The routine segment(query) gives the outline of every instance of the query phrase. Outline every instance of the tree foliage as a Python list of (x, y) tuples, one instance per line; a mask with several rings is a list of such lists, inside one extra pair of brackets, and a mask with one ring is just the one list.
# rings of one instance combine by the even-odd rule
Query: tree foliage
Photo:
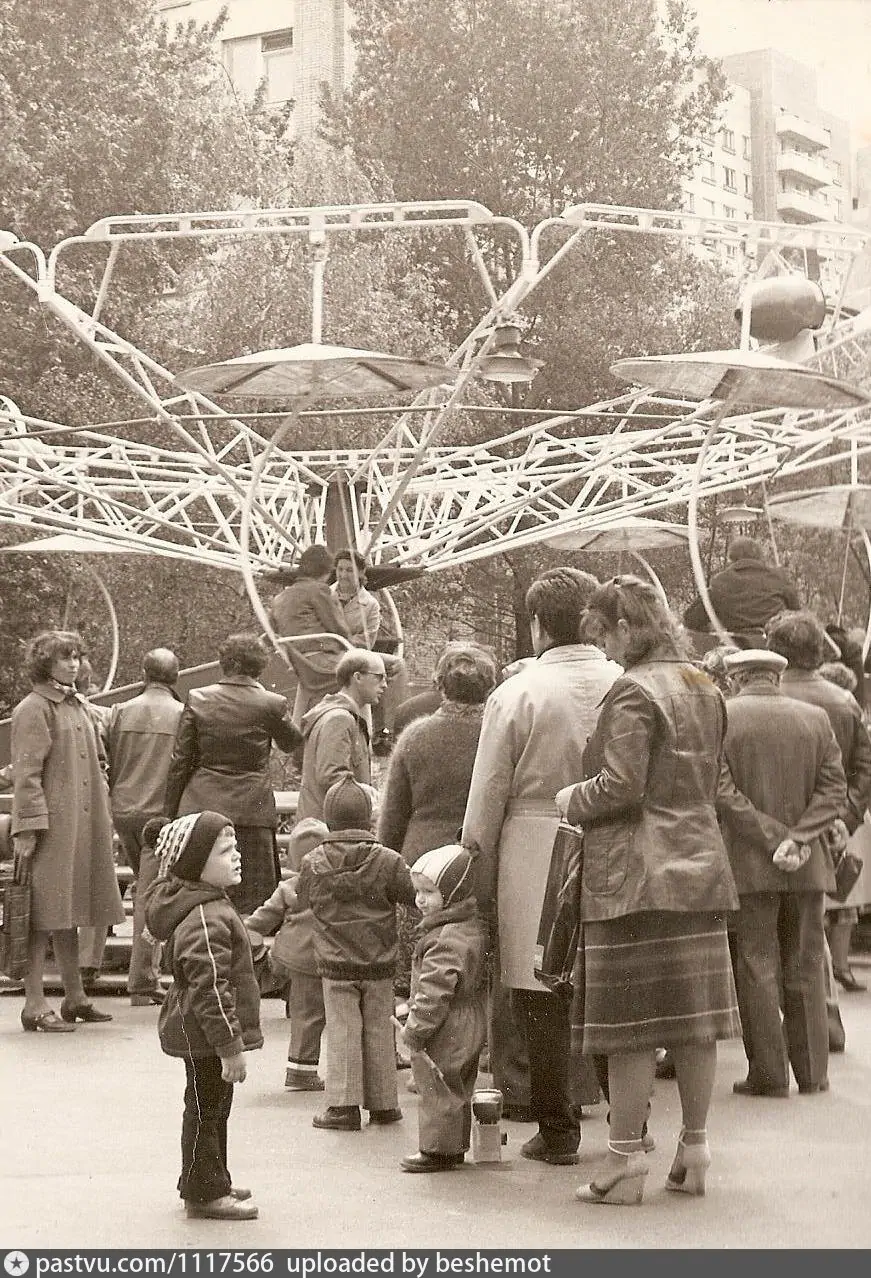
[(465, 0), (350, 0), (357, 60), (353, 82), (342, 98), (326, 97), (328, 134), (341, 145), (349, 147), (366, 173), (388, 176), (399, 199), (475, 197), (495, 212), (530, 221), (559, 213), (570, 202), (599, 201), (655, 207), (675, 206), (679, 175), (693, 162), (695, 138), (708, 127), (723, 97), (725, 82), (718, 68), (700, 54), (688, 6), (680, 0), (668, 4), (665, 23), (658, 25), (653, 0)]

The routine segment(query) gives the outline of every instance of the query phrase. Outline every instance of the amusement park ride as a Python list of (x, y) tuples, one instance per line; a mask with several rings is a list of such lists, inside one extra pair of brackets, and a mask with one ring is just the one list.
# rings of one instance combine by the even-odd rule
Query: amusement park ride
[[(871, 295), (858, 310), (848, 305), (852, 287), (869, 264), (871, 231), (839, 224), (798, 225), (706, 218), (691, 214), (580, 204), (529, 229), (468, 200), (105, 218), (46, 253), (0, 230), (0, 264), (147, 405), (150, 420), (171, 430), (175, 448), (133, 443), (92, 429), (70, 429), (26, 416), (0, 397), (0, 521), (49, 534), (75, 534), (78, 549), (144, 551), (242, 572), (254, 610), (272, 635), (257, 583), (312, 542), (355, 544), (377, 564), (437, 570), (542, 541), (564, 546), (657, 544), (667, 527), (655, 517), (686, 509), (689, 550), (702, 599), (708, 600), (698, 543), (698, 502), (704, 497), (778, 483), (766, 508), (771, 515), (857, 529), (870, 556), (871, 491), (860, 484), (859, 462), (871, 449)], [(516, 345), (524, 306), (535, 288), (588, 237), (666, 237), (695, 252), (733, 244), (755, 271), (740, 295), (741, 338), (737, 350), (622, 359), (612, 369), (631, 388), (611, 400), (533, 421), (480, 444), (444, 444), (442, 429), (459, 407), (468, 415), (472, 380), (529, 381), (537, 368)], [(258, 353), (195, 369), (170, 371), (100, 321), (119, 254), (181, 240), (210, 247), (247, 238), (300, 237), (312, 247), (312, 341), (288, 350)], [(485, 313), (444, 365), (322, 343), (324, 277), (330, 245), (339, 237), (375, 235), (459, 235), (483, 288)], [(290, 451), (281, 446), (291, 427), (322, 398), (346, 400), (414, 392), (412, 403), (378, 410), (394, 421), (374, 448)], [(89, 310), (60, 292), (59, 272), (82, 246), (105, 253), (102, 277)], [(291, 407), (272, 435), (262, 429), (260, 414), (236, 416), (221, 403), (234, 395), (269, 397)], [(846, 482), (817, 501), (806, 487), (790, 497), (782, 482), (819, 468), (843, 466)], [(836, 284), (830, 303), (800, 264), (822, 259)], [(509, 241), (518, 270), (498, 285), (492, 247)]]

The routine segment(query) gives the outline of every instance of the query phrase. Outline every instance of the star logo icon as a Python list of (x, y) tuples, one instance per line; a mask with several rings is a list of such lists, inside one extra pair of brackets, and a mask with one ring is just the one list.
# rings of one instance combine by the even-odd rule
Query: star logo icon
[(3, 1264), (6, 1273), (14, 1278), (19, 1278), (28, 1272), (30, 1265), (28, 1256), (23, 1251), (10, 1251), (5, 1255)]

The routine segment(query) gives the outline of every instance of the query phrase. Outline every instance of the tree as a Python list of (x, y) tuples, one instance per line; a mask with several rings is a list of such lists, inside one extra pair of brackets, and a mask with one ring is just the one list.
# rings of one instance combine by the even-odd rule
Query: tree
[(679, 174), (693, 161), (695, 137), (709, 125), (723, 96), (725, 82), (717, 67), (700, 54), (688, 4), (672, 0), (659, 27), (653, 0), (564, 0), (348, 0), (356, 21), (352, 30), (357, 57), (352, 85), (340, 99), (326, 93), (327, 133), (339, 144), (349, 147), (366, 173), (389, 176), (398, 198), (477, 198), (494, 211), (530, 221), (559, 213), (566, 204), (586, 200), (668, 207), (675, 204)]

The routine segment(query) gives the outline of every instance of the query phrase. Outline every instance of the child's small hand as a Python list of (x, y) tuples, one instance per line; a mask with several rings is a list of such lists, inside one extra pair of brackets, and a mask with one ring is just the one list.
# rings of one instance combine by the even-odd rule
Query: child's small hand
[(407, 1046), (405, 1039), (405, 1025), (397, 1017), (391, 1016), (391, 1021), (401, 1042)]
[(230, 1056), (221, 1057), (222, 1073), (222, 1080), (229, 1083), (241, 1083), (245, 1081), (247, 1074), (247, 1068), (243, 1054), (239, 1052)]

